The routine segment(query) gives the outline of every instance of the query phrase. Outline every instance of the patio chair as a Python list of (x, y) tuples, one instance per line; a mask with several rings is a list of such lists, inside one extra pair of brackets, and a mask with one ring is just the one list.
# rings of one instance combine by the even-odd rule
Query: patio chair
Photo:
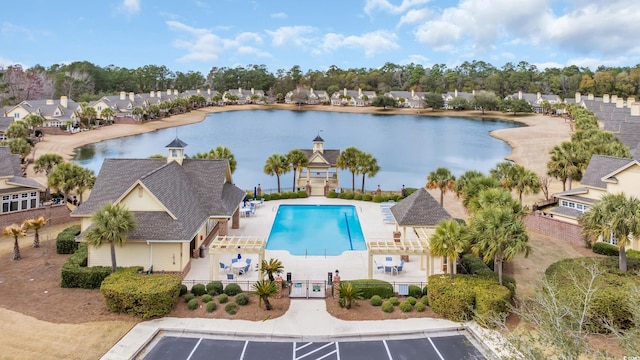
[(403, 269), (404, 263), (400, 263), (402, 264), (398, 266), (395, 266), (393, 270), (398, 274), (403, 271)]
[(394, 268), (390, 266), (384, 266), (384, 271), (386, 275), (386, 273), (393, 274), (393, 270)]
[(231, 268), (229, 266), (224, 264), (225, 263), (220, 262), (219, 265), (221, 270), (226, 271), (227, 271)]
[(256, 207), (255, 203), (251, 203), (250, 206), (250, 210), (248, 211), (252, 214), (255, 214)]
[(234, 274), (230, 273), (228, 273), (227, 276), (227, 280), (231, 281), (234, 280)]
[(385, 256), (385, 261), (392, 261), (392, 257), (391, 256), (387, 256), (386, 258)]
[(249, 271), (250, 265), (248, 261), (247, 264), (244, 268), (240, 269), (239, 274), (240, 275), (246, 274)]
[(238, 260), (238, 258), (232, 258), (231, 261), (232, 263), (236, 263)]
[(251, 258), (247, 258), (245, 261), (248, 265), (251, 264), (251, 260), (252, 262)]
[(383, 265), (379, 265), (377, 262), (377, 261), (374, 260), (374, 264), (377, 270), (379, 270), (384, 271), (384, 267)]

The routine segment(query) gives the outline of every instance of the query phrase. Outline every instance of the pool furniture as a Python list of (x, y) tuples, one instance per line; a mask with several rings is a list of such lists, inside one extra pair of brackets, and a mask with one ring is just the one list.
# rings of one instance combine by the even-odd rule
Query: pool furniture
[(393, 275), (393, 271), (394, 267), (390, 266), (384, 266), (384, 270), (385, 274), (388, 273), (392, 275)]
[(232, 264), (233, 266), (233, 264), (238, 262), (238, 258), (232, 258), (231, 260)]
[(233, 271), (233, 273), (240, 275), (248, 271), (248, 267), (251, 265), (245, 261), (239, 262), (241, 261), (237, 261), (232, 263), (231, 267)]
[(255, 214), (256, 206), (256, 204), (252, 201), (249, 208), (250, 214)]
[(402, 261), (400, 265), (393, 268), (396, 274), (399, 275), (399, 273), (403, 271), (404, 261)]
[(384, 272), (384, 266), (382, 265), (378, 265), (377, 261), (374, 260), (374, 264), (377, 270), (380, 270)]
[(250, 216), (251, 212), (251, 208), (249, 207), (242, 207), (238, 210), (240, 211), (240, 215), (246, 217)]
[(251, 260), (252, 262), (251, 258), (248, 258), (244, 261), (248, 264), (251, 264)]
[(219, 265), (221, 270), (226, 271), (230, 270), (229, 269), (229, 266), (224, 264), (225, 263), (220, 262)]
[(387, 256), (386, 258), (385, 256), (385, 261), (392, 261), (392, 257), (391, 256)]
[(228, 273), (227, 276), (227, 280), (234, 280), (234, 274), (230, 273)]

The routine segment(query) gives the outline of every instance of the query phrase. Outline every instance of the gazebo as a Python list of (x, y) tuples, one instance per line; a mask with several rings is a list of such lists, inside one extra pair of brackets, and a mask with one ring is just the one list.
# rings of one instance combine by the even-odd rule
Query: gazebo
[(219, 280), (219, 255), (225, 253), (229, 253), (258, 254), (258, 260), (257, 265), (261, 264), (265, 256), (266, 238), (255, 236), (233, 236), (229, 235), (221, 236), (220, 235), (215, 237), (209, 246), (209, 255), (210, 274), (209, 278), (212, 280)]
[[(450, 219), (451, 215), (423, 188), (419, 188), (417, 191), (389, 208), (396, 222), (396, 230), (393, 240), (368, 241), (369, 249), (369, 279), (373, 274), (373, 255), (420, 255), (420, 270), (426, 270), (426, 278), (436, 273), (435, 263), (441, 263), (441, 259), (432, 255), (429, 250), (429, 236), (434, 233), (435, 226), (443, 220)], [(412, 228), (418, 239), (407, 238), (407, 228)]]

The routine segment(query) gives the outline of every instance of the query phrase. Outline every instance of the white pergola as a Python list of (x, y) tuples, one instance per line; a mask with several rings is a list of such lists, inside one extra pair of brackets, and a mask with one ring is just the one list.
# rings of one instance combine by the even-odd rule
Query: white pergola
[(417, 237), (416, 239), (404, 237), (396, 240), (384, 239), (370, 239), (367, 241), (368, 251), (368, 278), (373, 279), (373, 256), (378, 255), (416, 255), (420, 257), (420, 270), (425, 270), (426, 280), (427, 282), (430, 275), (434, 274), (434, 260), (429, 248), (429, 235), (433, 232), (433, 228), (425, 227), (413, 227)]
[(210, 280), (219, 280), (219, 255), (228, 253), (257, 254), (258, 256), (258, 264), (261, 264), (265, 256), (266, 238), (255, 236), (233, 236), (227, 235), (225, 236), (216, 236), (209, 246)]

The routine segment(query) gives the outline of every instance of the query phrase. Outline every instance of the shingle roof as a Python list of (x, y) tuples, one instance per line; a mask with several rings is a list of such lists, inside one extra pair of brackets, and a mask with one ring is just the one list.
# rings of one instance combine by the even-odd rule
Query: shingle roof
[[(340, 150), (324, 149), (322, 154), (321, 154), (324, 159), (326, 159), (329, 164), (334, 167), (337, 165), (337, 160), (340, 154)], [(314, 151), (313, 150), (305, 149), (301, 149), (301, 151), (305, 153), (308, 159), (309, 159), (314, 155)]]
[(161, 211), (147, 212), (134, 212), (140, 228), (130, 235), (130, 239), (159, 240), (189, 240), (206, 220), (212, 216), (231, 216), (245, 195), (244, 191), (226, 182), (228, 163), (227, 159), (184, 159), (182, 166), (174, 161), (167, 163), (165, 159), (105, 159), (89, 199), (82, 204), (73, 212), (73, 216), (89, 216), (108, 202), (113, 202), (119, 198), (136, 183), (139, 182), (148, 189), (176, 219), (175, 220), (166, 212)]
[(418, 190), (399, 202), (399, 203), (391, 207), (390, 209), (398, 225), (403, 226), (414, 226), (419, 227), (432, 226), (436, 226), (440, 221), (451, 218), (450, 214), (427, 192), (425, 188), (419, 188)]
[(18, 155), (11, 154), (8, 146), (0, 146), (0, 177), (13, 176), (22, 176), (22, 171), (20, 163), (20, 159)]
[(187, 146), (189, 144), (187, 144), (178, 138), (176, 137), (172, 142), (165, 146), (167, 148), (183, 148)]
[(593, 155), (585, 172), (581, 182), (582, 185), (605, 189), (606, 189), (606, 184), (601, 179), (606, 175), (628, 164), (635, 160), (629, 159), (609, 156), (597, 155)]

